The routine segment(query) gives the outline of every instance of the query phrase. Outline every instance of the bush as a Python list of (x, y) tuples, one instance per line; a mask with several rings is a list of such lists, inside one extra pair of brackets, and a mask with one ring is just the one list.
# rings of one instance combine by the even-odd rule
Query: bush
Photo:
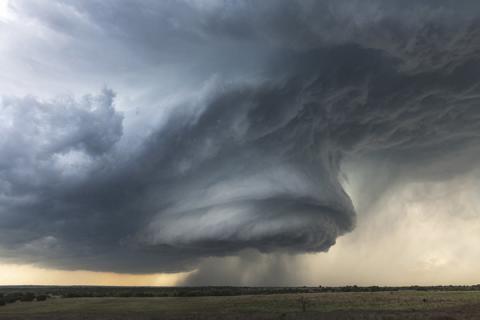
[(154, 297), (154, 294), (152, 293), (140, 292), (138, 292), (134, 294), (134, 297)]
[(37, 301), (43, 301), (47, 300), (48, 296), (46, 295), (41, 294), (43, 295), (38, 295), (36, 298)]
[(21, 299), (22, 295), (22, 294), (17, 292), (14, 292), (6, 294), (5, 295), (3, 299), (5, 303), (13, 303)]
[(0, 298), (0, 306), (5, 306), (6, 304), (4, 300), (2, 299), (4, 298)]
[(34, 300), (35, 298), (35, 294), (31, 292), (26, 292), (28, 293), (25, 293), (21, 296), (20, 300), (23, 302), (30, 302)]

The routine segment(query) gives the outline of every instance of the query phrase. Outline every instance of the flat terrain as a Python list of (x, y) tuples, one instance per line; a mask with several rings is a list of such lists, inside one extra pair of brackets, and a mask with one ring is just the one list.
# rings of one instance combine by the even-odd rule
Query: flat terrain
[[(151, 319), (281, 319), (435, 319), (439, 320), (456, 319), (480, 319), (480, 291), (449, 292), (431, 291), (400, 291), (398, 292), (354, 292), (252, 295), (221, 297), (167, 297), (145, 298), (54, 298), (44, 302), (18, 302), (0, 307), (0, 319)], [(306, 312), (302, 307), (302, 296), (306, 304)]]

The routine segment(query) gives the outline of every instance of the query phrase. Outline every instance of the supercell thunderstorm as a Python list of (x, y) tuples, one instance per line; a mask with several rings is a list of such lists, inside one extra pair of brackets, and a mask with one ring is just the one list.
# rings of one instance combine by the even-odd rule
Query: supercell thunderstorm
[[(183, 50), (193, 43), (199, 49), (199, 69), (194, 73), (201, 83), (210, 81), (200, 98), (185, 99), (169, 109), (164, 120), (142, 133), (135, 144), (127, 143), (134, 130), (124, 130), (129, 117), (116, 110), (115, 99), (123, 92), (108, 90), (81, 98), (43, 98), (3, 95), (0, 103), (0, 256), (8, 261), (34, 263), (53, 267), (137, 273), (190, 270), (204, 257), (234, 255), (242, 249), (295, 253), (327, 251), (339, 236), (354, 229), (356, 216), (352, 201), (341, 185), (343, 161), (357, 157), (398, 164), (411, 171), (426, 167), (425, 178), (435, 173), (436, 164), (450, 163), (453, 174), (475, 164), (480, 136), (480, 21), (474, 16), (480, 7), (473, 2), (455, 6), (444, 0), (433, 5), (423, 1), (236, 1), (216, 2), (207, 8), (194, 1), (172, 3), (142, 2), (131, 30), (120, 30), (110, 12), (126, 19), (130, 13), (122, 11), (117, 1), (66, 1), (62, 9), (81, 16), (104, 33), (141, 48), (154, 60), (181, 63)], [(57, 28), (73, 37), (84, 31), (56, 18), (57, 10), (29, 12), (20, 0), (15, 8), (19, 14), (33, 15), (48, 28)], [(210, 68), (242, 73), (242, 79), (208, 78)], [(155, 32), (165, 21), (177, 27)], [(239, 46), (244, 48), (247, 59), (233, 53)], [(223, 45), (210, 47), (215, 40)]]

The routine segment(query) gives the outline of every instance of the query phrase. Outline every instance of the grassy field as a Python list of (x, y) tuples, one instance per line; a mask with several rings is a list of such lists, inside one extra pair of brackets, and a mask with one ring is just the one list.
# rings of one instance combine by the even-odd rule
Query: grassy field
[[(400, 292), (381, 292), (361, 293), (357, 292), (335, 293), (288, 294), (220, 297), (174, 297), (152, 298), (93, 298), (51, 299), (47, 301), (34, 303), (18, 302), (0, 308), (0, 319), (153, 319), (297, 319), (445, 319), (480, 319), (480, 292), (476, 291), (466, 292), (402, 291)], [(306, 302), (306, 310), (303, 312), (302, 299)]]

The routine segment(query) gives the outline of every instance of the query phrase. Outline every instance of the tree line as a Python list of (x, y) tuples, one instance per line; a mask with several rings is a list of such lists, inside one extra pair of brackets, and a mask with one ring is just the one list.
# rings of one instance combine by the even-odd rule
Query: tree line
[(0, 307), (9, 303), (22, 302), (41, 302), (51, 298), (77, 298), (100, 297), (137, 297), (141, 298), (156, 297), (184, 297), (217, 296), (259, 295), (274, 294), (297, 293), (349, 292), (371, 292), (412, 290), (417, 291), (480, 291), (480, 285), (462, 286), (415, 286), (393, 287), (371, 286), (354, 286), (331, 287), (327, 286), (307, 287), (240, 287), (216, 286), (194, 287), (120, 287), (98, 286), (0, 286)]

